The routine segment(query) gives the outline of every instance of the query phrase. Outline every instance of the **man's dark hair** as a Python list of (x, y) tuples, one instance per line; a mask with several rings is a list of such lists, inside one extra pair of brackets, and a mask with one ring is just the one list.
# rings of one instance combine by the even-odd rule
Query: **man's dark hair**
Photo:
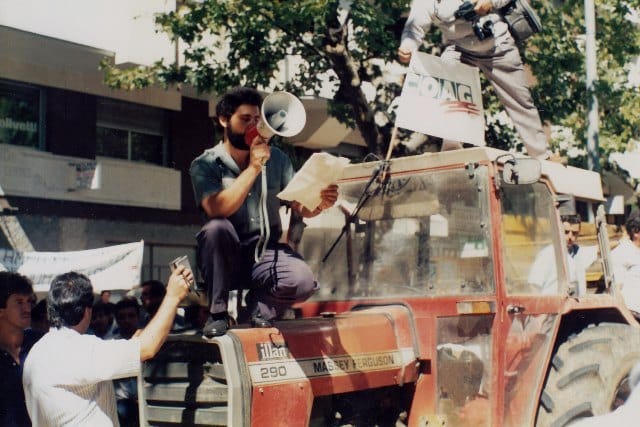
[(581, 216), (578, 214), (573, 214), (569, 215), (561, 215), (561, 219), (562, 223), (567, 222), (571, 224), (580, 224), (581, 222)]
[(115, 304), (115, 310), (116, 315), (120, 310), (128, 308), (134, 308), (137, 314), (138, 312), (139, 315), (140, 310), (140, 306), (138, 302), (135, 298), (131, 297), (124, 297)]
[(15, 294), (24, 295), (34, 295), (33, 287), (30, 279), (16, 272), (0, 272), (0, 308), (6, 308), (7, 301), (11, 295)]
[(232, 116), (240, 105), (245, 104), (259, 106), (262, 104), (262, 96), (258, 91), (252, 88), (242, 87), (237, 87), (224, 94), (216, 106), (216, 115), (218, 118), (223, 117), (228, 118)]
[(56, 276), (53, 280), (48, 294), (47, 301), (48, 318), (51, 326), (58, 328), (64, 327), (70, 327), (78, 325), (83, 318), (85, 309), (93, 306), (93, 289), (90, 279), (85, 275), (74, 272), (70, 272)]
[(625, 227), (630, 238), (633, 240), (633, 236), (640, 231), (640, 210), (635, 210), (629, 215), (626, 221)]
[(166, 290), (165, 285), (161, 281), (157, 280), (149, 280), (141, 283), (141, 288), (149, 286), (149, 292), (150, 296), (157, 297), (164, 297)]
[(47, 320), (47, 304), (46, 299), (42, 299), (32, 308), (31, 314), (32, 322), (41, 322)]
[(114, 313), (114, 304), (112, 303), (106, 303), (102, 301), (98, 300), (93, 306), (93, 310), (92, 313), (94, 314), (98, 314), (103, 313), (108, 315)]

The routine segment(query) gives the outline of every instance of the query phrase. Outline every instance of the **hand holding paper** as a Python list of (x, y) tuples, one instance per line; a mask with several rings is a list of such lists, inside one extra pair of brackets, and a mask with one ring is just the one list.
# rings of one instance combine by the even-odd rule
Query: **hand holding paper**
[(333, 156), (327, 153), (314, 153), (296, 174), (286, 188), (276, 196), (282, 200), (289, 201), (296, 201), (309, 210), (313, 210), (320, 205), (322, 200), (320, 195), (321, 191), (339, 179), (348, 163), (350, 159)]

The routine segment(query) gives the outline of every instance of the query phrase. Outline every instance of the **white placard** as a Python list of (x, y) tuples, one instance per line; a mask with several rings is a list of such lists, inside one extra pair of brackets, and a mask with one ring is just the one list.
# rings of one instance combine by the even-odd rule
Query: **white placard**
[(313, 210), (321, 203), (320, 191), (329, 185), (336, 182), (342, 175), (343, 170), (350, 162), (348, 158), (334, 156), (328, 153), (315, 153), (307, 160), (289, 183), (284, 190), (277, 194), (278, 199), (289, 201), (296, 201), (300, 203), (309, 210)]
[(33, 283), (35, 292), (47, 292), (53, 278), (58, 275), (72, 271), (84, 274), (89, 277), (96, 293), (106, 290), (120, 289), (127, 290), (139, 285), (143, 258), (144, 241), (124, 244), (89, 250), (62, 252), (20, 252), (7, 249), (0, 249), (0, 271), (12, 271), (17, 272), (29, 278)]
[(406, 75), (397, 111), (396, 126), (425, 134), (443, 138), (447, 140), (463, 142), (481, 146), (485, 145), (484, 132), (485, 124), (479, 75), (477, 68), (453, 61), (444, 61), (439, 57), (416, 51), (412, 56), (409, 70)]

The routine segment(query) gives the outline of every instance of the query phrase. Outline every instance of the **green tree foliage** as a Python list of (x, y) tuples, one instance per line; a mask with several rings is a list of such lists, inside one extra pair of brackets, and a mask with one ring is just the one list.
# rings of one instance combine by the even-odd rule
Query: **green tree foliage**
[[(183, 47), (184, 61), (180, 64), (160, 60), (152, 66), (123, 70), (103, 64), (108, 84), (116, 88), (132, 89), (154, 84), (166, 86), (185, 83), (193, 86), (200, 92), (221, 93), (233, 86), (240, 85), (288, 90), (296, 94), (318, 94), (327, 81), (317, 76), (328, 75), (330, 83), (338, 87), (328, 111), (342, 122), (359, 129), (372, 152), (381, 153), (391, 131), (388, 118), (378, 125), (374, 119), (378, 111), (386, 116), (391, 101), (401, 90), (400, 84), (382, 84), (382, 64), (393, 59), (398, 46), (400, 16), (408, 7), (409, 0), (388, 0), (354, 1), (345, 24), (339, 25), (337, 0), (302, 0), (290, 1), (268, 0), (240, 0), (210, 1), (195, 3), (176, 12), (159, 15), (156, 21), (162, 30)], [(273, 88), (272, 82), (280, 69), (282, 62), (290, 54), (300, 59), (300, 67), (292, 74), (284, 87)], [(371, 82), (374, 94), (373, 99), (365, 94), (365, 82)]]
[[(410, 0), (354, 0), (346, 24), (339, 25), (338, 0), (230, 0), (222, 1), (206, 0), (157, 17), (158, 27), (178, 43), (184, 59), (177, 65), (172, 59), (160, 60), (150, 67), (120, 69), (103, 62), (107, 84), (117, 88), (132, 89), (154, 84), (166, 86), (188, 84), (205, 93), (220, 93), (238, 84), (288, 90), (297, 94), (318, 94), (327, 80), (317, 77), (325, 75), (338, 88), (329, 104), (329, 112), (342, 122), (359, 130), (367, 143), (370, 152), (380, 154), (386, 151), (394, 119), (389, 107), (401, 90), (401, 82), (383, 78), (384, 66), (394, 61), (403, 24), (402, 13), (408, 11)], [(533, 4), (543, 20), (544, 31), (530, 39), (522, 49), (523, 59), (530, 67), (537, 81), (532, 91), (543, 120), (568, 129), (570, 144), (560, 147), (562, 154), (570, 154), (571, 146), (584, 149), (587, 101), (584, 59), (584, 0), (570, 0), (554, 5), (548, 0), (534, 0)], [(637, 8), (639, 0), (597, 0), (597, 31), (599, 70), (598, 94), (601, 120), (600, 143), (603, 153), (623, 149), (630, 140), (639, 139), (640, 107), (638, 89), (626, 86), (629, 60), (640, 53), (638, 29), (626, 17), (630, 8)], [(519, 144), (517, 134), (495, 115), (501, 108), (488, 84), (483, 82), (486, 110), (489, 117), (486, 136), (489, 146), (508, 148)], [(273, 87), (274, 78), (281, 70), (282, 60), (290, 55), (300, 59), (300, 67), (291, 73), (284, 87)], [(425, 41), (424, 50), (437, 54), (439, 50), (440, 33), (434, 29)], [(571, 161), (579, 165), (584, 159), (578, 156)]]
[[(532, 88), (534, 98), (540, 110), (543, 121), (570, 129), (574, 140), (574, 146), (586, 153), (586, 137), (588, 98), (584, 55), (585, 43), (585, 25), (584, 0), (569, 0), (556, 4), (534, 2), (543, 22), (544, 30), (530, 40), (524, 53), (525, 62), (529, 64), (538, 83)], [(633, 9), (638, 10), (639, 0), (595, 0), (598, 80), (595, 89), (599, 105), (599, 118), (600, 122), (599, 141), (601, 159), (605, 164), (609, 153), (615, 151), (623, 151), (629, 143), (640, 139), (640, 96), (638, 88), (628, 85), (629, 64), (640, 52), (640, 30), (629, 18)], [(586, 155), (578, 155), (571, 159), (574, 164), (582, 166), (586, 163)], [(560, 148), (566, 155), (570, 148), (566, 145)], [(558, 146), (559, 141), (551, 141)]]

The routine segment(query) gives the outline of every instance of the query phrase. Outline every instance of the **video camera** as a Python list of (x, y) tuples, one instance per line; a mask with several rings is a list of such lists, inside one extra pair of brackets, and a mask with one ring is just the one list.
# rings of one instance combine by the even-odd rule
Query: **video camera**
[(474, 4), (467, 0), (465, 0), (454, 13), (455, 18), (458, 19), (462, 18), (467, 21), (472, 23), (472, 28), (476, 37), (480, 40), (485, 40), (486, 38), (493, 37), (493, 22), (489, 18), (484, 19), (475, 12), (474, 8)]

